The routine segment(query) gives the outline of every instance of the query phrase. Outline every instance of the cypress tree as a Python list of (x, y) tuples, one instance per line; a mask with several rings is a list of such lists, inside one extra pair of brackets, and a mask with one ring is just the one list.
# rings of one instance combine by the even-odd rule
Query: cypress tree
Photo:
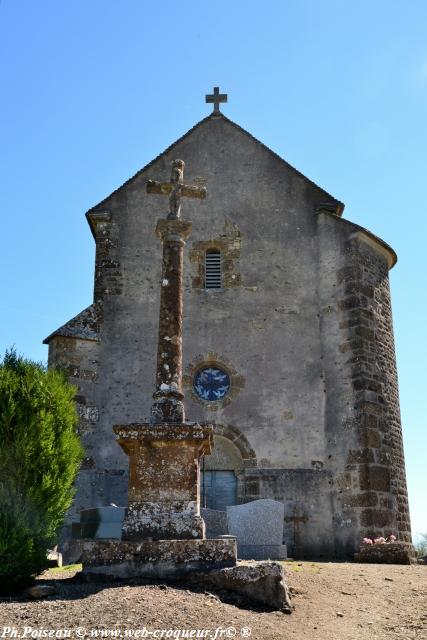
[(70, 507), (74, 494), (73, 486), (82, 456), (82, 449), (76, 430), (78, 420), (74, 403), (75, 388), (67, 382), (64, 374), (60, 371), (48, 370), (43, 365), (24, 359), (13, 350), (6, 353), (0, 367), (0, 592), (9, 592), (20, 589), (31, 583), (33, 578), (47, 566), (46, 550), (56, 544), (66, 511)]

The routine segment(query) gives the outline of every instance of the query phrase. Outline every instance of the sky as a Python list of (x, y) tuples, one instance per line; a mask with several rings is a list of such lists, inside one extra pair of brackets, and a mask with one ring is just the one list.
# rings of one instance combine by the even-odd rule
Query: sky
[(423, 0), (400, 1), (390, 0), (234, 0), (197, 1), (143, 0), (0, 0), (0, 181), (1, 245), (0, 350), (15, 345), (17, 351), (34, 360), (47, 361), (47, 348), (41, 340), (92, 302), (94, 245), (84, 214), (211, 111), (203, 98), (216, 85), (229, 96), (221, 111), (346, 205), (344, 216), (380, 236), (395, 249), (400, 259), (390, 274), (407, 472), (413, 532), (427, 532), (426, 484), (425, 373), (427, 354), (425, 335), (427, 308), (426, 296), (427, 72), (427, 3)]

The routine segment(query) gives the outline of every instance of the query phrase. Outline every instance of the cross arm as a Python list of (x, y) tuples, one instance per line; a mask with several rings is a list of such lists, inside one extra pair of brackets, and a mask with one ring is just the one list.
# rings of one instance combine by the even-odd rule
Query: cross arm
[[(152, 180), (148, 180), (146, 184), (147, 193), (151, 194), (170, 195), (171, 191), (178, 185), (170, 182), (163, 183)], [(205, 187), (192, 186), (183, 184), (179, 186), (180, 195), (186, 197), (203, 199), (207, 196), (207, 191)]]
[(147, 193), (152, 194), (169, 195), (174, 185), (171, 182), (163, 183), (152, 180), (148, 180), (146, 184)]
[(204, 199), (207, 195), (207, 191), (205, 187), (192, 186), (186, 185), (182, 185), (181, 190), (181, 195), (185, 197), (194, 198)]

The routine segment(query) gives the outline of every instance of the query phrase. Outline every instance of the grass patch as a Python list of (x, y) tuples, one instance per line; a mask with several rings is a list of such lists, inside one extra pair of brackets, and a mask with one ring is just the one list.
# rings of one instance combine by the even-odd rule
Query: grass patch
[(59, 572), (76, 571), (81, 571), (82, 569), (82, 564), (70, 564), (72, 565), (67, 565), (60, 567), (49, 568), (49, 572), (53, 572), (55, 573)]

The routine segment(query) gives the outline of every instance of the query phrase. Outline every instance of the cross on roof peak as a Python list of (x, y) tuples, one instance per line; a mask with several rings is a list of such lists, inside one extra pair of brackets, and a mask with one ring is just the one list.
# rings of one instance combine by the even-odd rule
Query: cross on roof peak
[(213, 94), (209, 94), (205, 96), (205, 103), (214, 103), (213, 114), (220, 114), (219, 103), (227, 103), (228, 98), (227, 94), (219, 94), (219, 87), (214, 87)]

